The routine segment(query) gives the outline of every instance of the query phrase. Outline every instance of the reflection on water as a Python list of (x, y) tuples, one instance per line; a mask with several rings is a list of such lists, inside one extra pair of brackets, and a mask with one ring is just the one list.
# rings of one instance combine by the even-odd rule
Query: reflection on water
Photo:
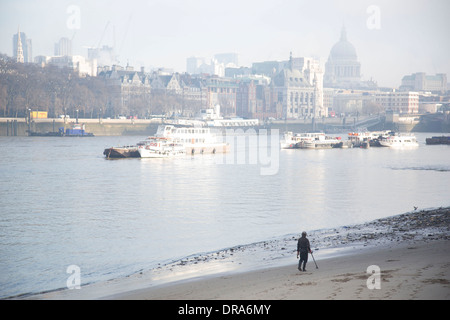
[[(450, 148), (446, 146), (421, 146), (414, 150), (391, 150), (387, 148), (314, 150), (280, 150), (278, 172), (274, 175), (261, 175), (260, 164), (220, 164), (215, 155), (188, 156), (174, 159), (132, 159), (109, 161), (102, 157), (103, 149), (114, 145), (131, 145), (143, 137), (96, 137), (91, 139), (35, 138), (0, 138), (0, 203), (2, 210), (0, 217), (0, 277), (1, 297), (64, 287), (67, 279), (66, 268), (70, 265), (79, 265), (83, 284), (122, 276), (197, 254), (265, 240), (283, 235), (362, 222), (410, 211), (415, 206), (422, 208), (450, 205), (449, 200), (442, 190), (448, 189)], [(426, 141), (423, 135), (418, 141)]]

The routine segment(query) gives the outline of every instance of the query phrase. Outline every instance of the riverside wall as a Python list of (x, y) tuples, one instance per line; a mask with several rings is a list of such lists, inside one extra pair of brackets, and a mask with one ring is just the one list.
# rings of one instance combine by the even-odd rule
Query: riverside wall
[[(86, 132), (92, 133), (96, 136), (112, 136), (135, 135), (152, 135), (156, 133), (157, 128), (160, 123), (149, 120), (113, 120), (83, 119), (79, 119), (78, 123), (85, 125)], [(0, 136), (28, 136), (28, 130), (39, 133), (58, 132), (59, 128), (63, 127), (64, 129), (71, 128), (76, 121), (71, 119), (65, 121), (61, 119), (38, 119), (34, 120), (29, 123), (24, 118), (4, 118), (0, 120)]]
[[(79, 119), (78, 122), (85, 125), (86, 132), (92, 133), (96, 136), (150, 135), (155, 134), (159, 125), (161, 124), (161, 120), (155, 120), (129, 119), (125, 120), (117, 119)], [(348, 117), (346, 118), (326, 118), (314, 120), (310, 119), (294, 120), (277, 120), (263, 126), (264, 128), (271, 129), (278, 129), (281, 133), (286, 131), (299, 132), (308, 132), (321, 131), (329, 133), (338, 133), (355, 131), (359, 128), (353, 128), (351, 124), (355, 123), (356, 119)], [(369, 126), (365, 129), (374, 131), (379, 130), (392, 130), (396, 132), (441, 132), (445, 133), (450, 132), (450, 115), (446, 114), (434, 114), (421, 116), (414, 121), (387, 122), (384, 120), (372, 126)], [(69, 128), (77, 121), (73, 119), (36, 119), (28, 123), (25, 118), (0, 118), (0, 136), (28, 136), (28, 130), (41, 133), (54, 132), (58, 132), (60, 127)]]

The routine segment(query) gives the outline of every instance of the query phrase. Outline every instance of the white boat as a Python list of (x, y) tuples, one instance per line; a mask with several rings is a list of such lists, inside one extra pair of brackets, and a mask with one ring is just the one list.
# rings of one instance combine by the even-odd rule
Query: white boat
[(384, 147), (399, 148), (411, 148), (418, 147), (419, 145), (415, 136), (413, 135), (393, 135), (379, 141), (379, 143)]
[(298, 133), (286, 132), (282, 141), (281, 142), (281, 148), (286, 149), (318, 149), (338, 147), (343, 145), (340, 138), (329, 137), (322, 133)]
[(374, 131), (356, 132), (352, 132), (348, 134), (348, 141), (355, 147), (367, 148), (370, 147), (379, 147), (381, 146), (379, 142), (380, 140), (385, 139), (392, 135), (392, 131), (386, 130), (388, 131)]
[(213, 127), (253, 127), (261, 125), (258, 119), (229, 118), (222, 118), (220, 110), (220, 105), (216, 105), (214, 108), (206, 109), (202, 109), (198, 115), (197, 113), (196, 119), (200, 120), (206, 123), (206, 126)]
[(308, 136), (308, 134), (298, 133), (289, 132), (285, 132), (283, 136), (283, 138), (280, 142), (282, 150), (283, 149), (295, 149), (299, 148), (298, 145), (305, 140), (310, 139), (310, 140), (313, 138)]
[(160, 137), (149, 137), (143, 142), (138, 145), (138, 151), (141, 158), (166, 158), (178, 156), (187, 154), (186, 153), (184, 146), (176, 143), (171, 139)]
[(207, 127), (179, 127), (171, 125), (163, 125), (158, 127), (156, 137), (166, 138), (176, 144), (181, 145), (184, 147), (186, 153), (191, 154), (199, 153), (200, 154), (209, 153), (213, 154), (218, 153), (226, 153), (230, 150), (229, 144), (219, 141), (218, 136), (210, 131), (212, 130)]
[(327, 149), (335, 147), (338, 145), (340, 145), (342, 141), (340, 139), (332, 137), (329, 137), (324, 134), (317, 134), (314, 138), (313, 140), (308, 140), (303, 142), (300, 146), (300, 148), (305, 149)]

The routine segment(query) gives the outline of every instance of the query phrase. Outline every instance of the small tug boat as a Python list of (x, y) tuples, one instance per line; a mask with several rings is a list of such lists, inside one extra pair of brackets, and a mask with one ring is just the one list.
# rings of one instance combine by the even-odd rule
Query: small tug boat
[(94, 137), (94, 135), (95, 134), (86, 132), (85, 128), (85, 124), (74, 124), (69, 128), (65, 129), (64, 127), (60, 127), (57, 132), (48, 132), (44, 133), (27, 130), (29, 136), (38, 137)]

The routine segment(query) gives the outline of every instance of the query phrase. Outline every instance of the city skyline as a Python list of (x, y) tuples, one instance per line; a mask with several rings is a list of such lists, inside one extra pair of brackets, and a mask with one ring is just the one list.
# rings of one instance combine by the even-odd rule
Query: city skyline
[(397, 1), (393, 3), (385, 1), (320, 1), (313, 3), (302, 1), (249, 1), (239, 2), (234, 0), (226, 2), (197, 0), (193, 1), (128, 1), (125, 6), (121, 1), (41, 1), (25, 0), (21, 2), (6, 0), (0, 4), (0, 53), (12, 56), (12, 36), (17, 33), (18, 27), (33, 41), (33, 56), (53, 54), (55, 44), (63, 37), (73, 40), (73, 54), (87, 56), (88, 47), (114, 46), (120, 65), (130, 64), (135, 67), (164, 67), (179, 72), (186, 72), (186, 59), (193, 56), (210, 58), (219, 53), (233, 52), (239, 54), (239, 65), (249, 67), (254, 62), (288, 60), (290, 51), (295, 56), (315, 57), (325, 64), (332, 48), (339, 40), (342, 26), (345, 25), (349, 42), (353, 44), (360, 62), (362, 79), (377, 81), (379, 86), (399, 87), (404, 75), (420, 72), (429, 74), (444, 73), (450, 74), (450, 62), (447, 56), (450, 46), (446, 33), (450, 28), (450, 23), (445, 16), (450, 6), (446, 1)]

